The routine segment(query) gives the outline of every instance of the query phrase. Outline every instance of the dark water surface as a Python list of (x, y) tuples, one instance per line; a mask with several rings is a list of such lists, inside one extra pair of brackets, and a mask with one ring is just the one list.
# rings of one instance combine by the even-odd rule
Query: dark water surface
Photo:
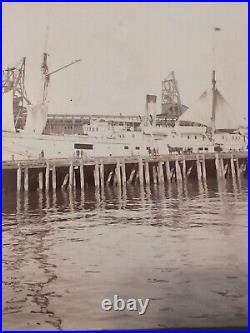
[[(79, 192), (70, 193), (61, 191), (48, 194), (36, 192), (17, 197), (13, 193), (3, 197), (3, 329), (39, 330), (44, 329), (139, 329), (171, 327), (238, 327), (247, 325), (247, 185), (246, 181), (233, 186), (229, 181), (218, 185), (216, 181), (210, 181), (205, 187), (195, 183), (184, 185), (159, 185), (142, 189), (139, 185), (128, 187), (126, 193), (114, 188), (107, 188), (101, 196), (92, 189), (86, 189), (84, 195)], [(100, 302), (105, 298), (113, 298), (114, 293), (124, 298), (151, 298), (146, 314), (141, 316), (136, 312), (102, 311)]]

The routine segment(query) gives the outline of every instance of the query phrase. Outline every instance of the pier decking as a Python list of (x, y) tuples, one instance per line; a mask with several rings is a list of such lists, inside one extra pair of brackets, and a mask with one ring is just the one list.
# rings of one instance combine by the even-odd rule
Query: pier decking
[(229, 152), (227, 153), (180, 154), (174, 154), (155, 156), (102, 157), (49, 159), (41, 158), (34, 160), (20, 160), (6, 161), (2, 162), (3, 178), (3, 187), (5, 191), (11, 187), (15, 191), (44, 190), (56, 190), (60, 188), (81, 188), (83, 191), (85, 187), (94, 186), (98, 189), (102, 189), (105, 185), (122, 186), (129, 184), (138, 183), (147, 185), (166, 182), (181, 182), (186, 181), (190, 178), (195, 178), (199, 181), (206, 181), (206, 177), (229, 178), (235, 179), (244, 176), (247, 172), (247, 152)]

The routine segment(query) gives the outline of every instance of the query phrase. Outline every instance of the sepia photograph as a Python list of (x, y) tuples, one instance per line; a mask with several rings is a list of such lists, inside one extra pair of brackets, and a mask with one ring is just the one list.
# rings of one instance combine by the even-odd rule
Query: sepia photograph
[(248, 2), (2, 2), (2, 330), (9, 331), (164, 330), (247, 330), (248, 324)]

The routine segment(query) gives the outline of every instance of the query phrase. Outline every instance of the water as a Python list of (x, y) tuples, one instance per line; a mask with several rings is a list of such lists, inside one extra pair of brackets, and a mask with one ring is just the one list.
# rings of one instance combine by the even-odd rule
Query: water
[[(17, 199), (13, 193), (3, 198), (3, 328), (11, 330), (16, 329), (29, 330), (53, 329), (58, 330), (75, 329), (139, 329), (171, 327), (241, 327), (247, 324), (247, 182), (232, 185), (229, 181), (218, 185), (211, 180), (206, 187), (195, 183), (185, 186), (173, 184), (169, 186), (159, 185), (144, 189), (139, 186), (128, 187), (126, 194), (118, 189), (107, 188), (101, 196), (92, 189), (87, 189), (85, 195), (78, 192), (71, 193), (59, 191), (48, 196), (38, 192), (22, 195)], [(150, 303), (146, 313), (142, 317), (136, 312), (102, 311), (100, 302), (105, 298), (112, 298), (116, 294), (125, 299), (132, 298), (150, 298)]]

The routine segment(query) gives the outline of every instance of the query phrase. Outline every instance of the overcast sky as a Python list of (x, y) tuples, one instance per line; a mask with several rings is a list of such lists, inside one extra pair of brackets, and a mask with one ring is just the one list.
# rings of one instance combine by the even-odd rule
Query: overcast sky
[[(37, 3), (3, 3), (3, 67), (15, 65), (25, 55), (27, 60), (26, 89), (31, 102), (37, 102), (40, 85), (40, 67), (46, 39), (46, 26), (49, 27), (48, 40), (49, 66), (51, 71), (79, 57), (83, 61), (52, 76), (49, 89), (50, 113), (117, 114), (144, 114), (145, 94), (154, 92), (158, 97), (158, 103), (160, 108), (160, 98), (161, 82), (173, 69), (176, 73), (183, 103), (190, 106), (211, 83), (211, 69), (216, 66), (218, 87), (235, 110), (235, 118), (247, 115), (247, 4), (243, 3)], [(222, 28), (220, 32), (213, 33), (214, 26)], [(215, 44), (215, 56), (212, 55)]]

